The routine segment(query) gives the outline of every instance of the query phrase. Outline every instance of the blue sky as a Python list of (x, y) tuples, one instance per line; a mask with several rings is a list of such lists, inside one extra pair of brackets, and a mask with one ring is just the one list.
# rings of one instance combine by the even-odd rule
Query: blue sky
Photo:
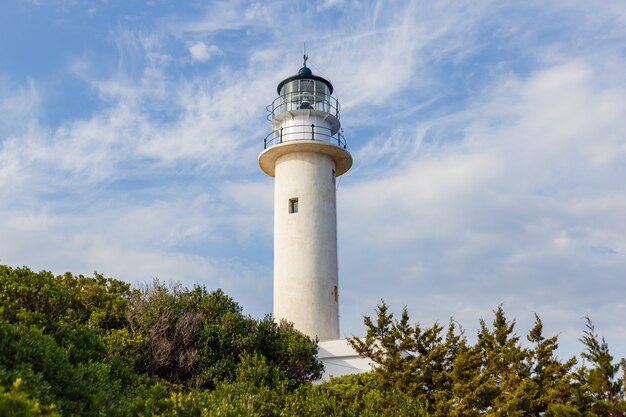
[(547, 335), (560, 334), (562, 356), (579, 353), (585, 315), (591, 317), (617, 357), (626, 356), (626, 145), (626, 5), (623, 1), (361, 1), (158, 1), (6, 0), (0, 10), (0, 263), (88, 275), (95, 271), (135, 283), (159, 279), (222, 288), (256, 318), (272, 311), (272, 180), (258, 168), (257, 157), (270, 128), (264, 107), (275, 98), (277, 83), (299, 70), (305, 41), (313, 72), (331, 79), (342, 108), (342, 123), (355, 164), (339, 182), (338, 199), (341, 335), (363, 334), (361, 315), (370, 313), (383, 298), (397, 311), (406, 304), (414, 319), (426, 325), (455, 318), (472, 338), (481, 317), (490, 320), (492, 312), (500, 303), (523, 335), (529, 330), (535, 312), (543, 319)]

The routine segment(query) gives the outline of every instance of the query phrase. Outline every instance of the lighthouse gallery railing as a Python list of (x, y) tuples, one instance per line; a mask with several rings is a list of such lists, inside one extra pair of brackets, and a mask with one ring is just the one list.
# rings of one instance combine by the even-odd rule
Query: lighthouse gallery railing
[[(268, 112), (267, 118), (271, 121), (278, 115), (285, 112), (295, 110), (315, 110), (328, 113), (338, 119), (340, 116), (340, 109), (338, 100), (330, 95), (319, 92), (307, 91), (295, 91), (278, 96), (272, 103), (266, 107)], [(296, 140), (308, 140), (319, 141), (334, 144), (347, 150), (347, 144), (344, 136), (342, 132), (332, 132), (329, 128), (324, 126), (308, 125), (291, 125), (272, 131), (264, 140), (264, 149), (287, 141)]]
[(292, 125), (274, 130), (264, 139), (264, 149), (285, 142), (297, 140), (309, 140), (329, 143), (347, 149), (347, 143), (341, 130), (334, 135), (330, 128), (323, 126), (317, 126), (313, 124), (307, 125), (302, 125)]

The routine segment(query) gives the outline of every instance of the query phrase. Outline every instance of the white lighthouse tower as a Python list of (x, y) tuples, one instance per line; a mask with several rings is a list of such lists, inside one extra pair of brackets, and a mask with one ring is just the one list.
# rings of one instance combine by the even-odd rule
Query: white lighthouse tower
[(277, 87), (278, 97), (267, 107), (273, 132), (264, 139), (264, 150), (259, 157), (260, 168), (275, 179), (274, 214), (274, 316), (276, 320), (285, 319), (294, 323), (296, 329), (313, 338), (317, 337), (321, 341), (339, 338), (338, 279), (336, 205), (336, 178), (349, 170), (353, 162), (340, 128), (339, 102), (332, 96), (334, 86), (327, 80), (314, 74), (306, 65), (307, 58), (305, 54), (304, 65), (297, 74), (280, 82)]

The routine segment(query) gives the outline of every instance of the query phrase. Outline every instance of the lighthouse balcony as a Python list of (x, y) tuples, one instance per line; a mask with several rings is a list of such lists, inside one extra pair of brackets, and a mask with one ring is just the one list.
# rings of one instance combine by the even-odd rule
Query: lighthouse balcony
[(338, 100), (330, 95), (321, 92), (305, 91), (294, 91), (282, 94), (266, 107), (268, 112), (268, 120), (272, 121), (284, 112), (291, 112), (299, 110), (314, 110), (320, 112), (327, 113), (339, 121), (339, 104)]
[(299, 124), (297, 125), (291, 125), (273, 130), (264, 140), (264, 149), (287, 142), (294, 141), (315, 141), (319, 143), (326, 143), (335, 145), (347, 151), (347, 143), (341, 129), (340, 132), (326, 126), (311, 124)]

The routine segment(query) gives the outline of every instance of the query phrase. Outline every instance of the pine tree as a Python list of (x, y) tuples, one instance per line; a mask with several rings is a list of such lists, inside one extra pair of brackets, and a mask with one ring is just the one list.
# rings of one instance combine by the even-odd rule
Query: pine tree
[(583, 385), (582, 393), (579, 395), (580, 407), (586, 411), (585, 415), (603, 417), (622, 417), (626, 415), (626, 403), (623, 399), (622, 380), (616, 378), (620, 365), (613, 363), (613, 357), (609, 352), (608, 345), (604, 338), (600, 339), (590, 318), (586, 317), (586, 328), (581, 341), (587, 349), (581, 355), (592, 367), (584, 367), (578, 372)]
[(426, 404), (428, 413), (434, 417), (500, 416), (536, 416), (569, 417), (582, 416), (577, 409), (585, 389), (571, 370), (576, 363), (575, 357), (563, 362), (556, 357), (557, 337), (544, 338), (542, 321), (535, 314), (535, 323), (527, 337), (532, 346), (524, 348), (515, 332), (515, 320), (508, 321), (501, 305), (496, 309), (491, 327), (481, 319), (477, 343), (473, 346), (469, 344), (464, 334), (452, 319), (444, 335), (444, 327), (436, 322), (432, 327), (412, 326), (405, 308), (399, 320), (395, 320), (384, 302), (376, 308), (377, 318), (365, 317), (364, 321), (368, 329), (365, 339), (352, 338), (350, 342), (360, 355), (367, 357), (379, 365), (373, 374), (380, 387), (399, 391)]

